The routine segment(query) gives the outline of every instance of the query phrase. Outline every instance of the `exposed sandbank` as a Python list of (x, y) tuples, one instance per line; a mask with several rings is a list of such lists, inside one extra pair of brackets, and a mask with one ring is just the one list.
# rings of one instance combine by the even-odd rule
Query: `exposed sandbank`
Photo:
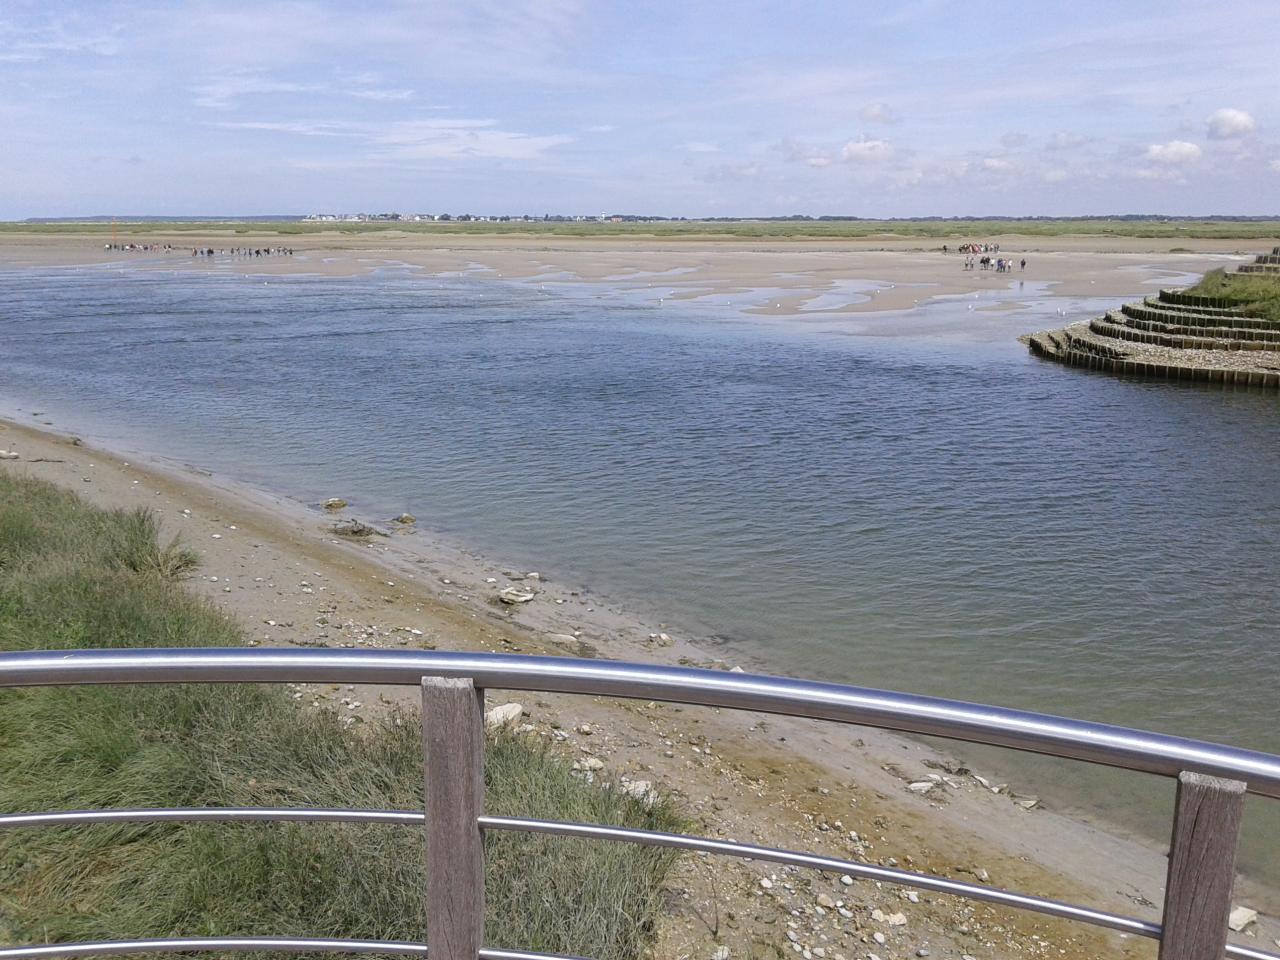
[[(666, 241), (619, 238), (443, 237), (390, 233), (287, 236), (210, 231), (207, 235), (149, 233), (133, 238), (123, 231), (117, 242), (173, 243), (173, 253), (125, 253), (103, 249), (103, 235), (0, 235), (0, 266), (67, 266), (116, 263), (160, 269), (191, 269), (264, 275), (315, 274), (334, 277), (363, 275), (381, 267), (398, 266), (426, 275), (455, 274), (556, 284), (606, 284), (612, 289), (635, 290), (676, 301), (727, 299), (747, 313), (795, 318), (877, 311), (909, 310), (932, 297), (1015, 288), (1018, 283), (1045, 285), (1051, 294), (1070, 297), (1130, 295), (1138, 285), (1164, 278), (1175, 284), (1186, 276), (1244, 260), (1247, 252), (1237, 240), (1188, 241), (1194, 253), (1170, 253), (1170, 241), (1086, 236), (980, 238), (1000, 245), (1000, 255), (1027, 260), (1027, 268), (1009, 273), (963, 269), (963, 256), (940, 253), (940, 242), (919, 240), (727, 241)], [(288, 245), (294, 255), (261, 258), (191, 257), (195, 244), (218, 249)]]

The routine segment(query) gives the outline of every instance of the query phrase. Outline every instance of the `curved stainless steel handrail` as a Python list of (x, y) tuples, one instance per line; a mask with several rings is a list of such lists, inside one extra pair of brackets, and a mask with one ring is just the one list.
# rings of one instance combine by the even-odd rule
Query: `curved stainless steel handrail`
[(426, 956), (428, 951), (425, 944), (397, 941), (353, 940), (321, 938), (249, 937), (219, 937), (215, 938), (181, 938), (105, 941), (43, 945), (0, 949), (0, 960), (42, 960), (46, 958), (115, 955), (145, 953), (178, 953), (222, 950), (239, 952), (248, 951), (355, 953), (381, 953)]
[(418, 685), (423, 676), (472, 678), (480, 687), (648, 699), (829, 720), (1009, 748), (1167, 776), (1189, 771), (1243, 781), (1252, 793), (1280, 799), (1280, 756), (1115, 726), (978, 704), (815, 681), (677, 667), (565, 658), (424, 651), (183, 648), (48, 651), (0, 654), (0, 686), (71, 684), (207, 682), (331, 682)]
[[(281, 952), (377, 953), (428, 956), (428, 947), (424, 944), (400, 941), (354, 940), (319, 938), (247, 937), (225, 937), (221, 938), (182, 938), (87, 942), (43, 945), (0, 949), (0, 960), (42, 960), (46, 958), (158, 953), (191, 953), (223, 950), (236, 952), (269, 950)], [(481, 960), (584, 960), (575, 956), (481, 947), (477, 954)]]
[(264, 822), (283, 821), (306, 822), (340, 822), (409, 825), (425, 824), (425, 813), (408, 811), (336, 809), (322, 808), (172, 808), (115, 809), (43, 812), (0, 815), (0, 829), (10, 827), (57, 826), (92, 824), (169, 822)]
[(938, 892), (1081, 922), (1155, 939), (1161, 936), (1161, 925), (1107, 912), (925, 874), (882, 867), (867, 863), (726, 841), (618, 827), (516, 818), (481, 816), (478, 823), (484, 828), (626, 842), (706, 852), (793, 865)]

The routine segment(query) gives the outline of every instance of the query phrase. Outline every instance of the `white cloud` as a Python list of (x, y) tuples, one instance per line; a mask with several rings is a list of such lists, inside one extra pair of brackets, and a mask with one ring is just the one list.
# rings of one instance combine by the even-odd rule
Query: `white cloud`
[(894, 153), (894, 148), (890, 142), (882, 139), (862, 139), (847, 142), (841, 150), (841, 158), (847, 162), (868, 163), (879, 163), (890, 159)]
[(982, 164), (982, 168), (988, 172), (997, 173), (1011, 173), (1015, 168), (1015, 164), (1011, 161), (1007, 159), (998, 157), (988, 157), (983, 159)]
[(607, 133), (615, 131), (617, 129), (615, 125), (611, 124), (598, 124), (587, 127), (585, 131), (592, 133)]
[(865, 122), (886, 124), (896, 122), (898, 118), (886, 103), (876, 102), (863, 107), (859, 114), (860, 118)]
[(694, 153), (716, 153), (720, 151), (720, 147), (715, 144), (699, 141), (692, 141), (684, 144), (683, 147), (687, 152)]
[(1269, 169), (1278, 174), (1280, 174), (1280, 159), (1275, 159), (1277, 160), (1272, 160), (1269, 164)]
[(820, 154), (807, 157), (805, 161), (810, 167), (817, 168), (824, 168), (828, 166), (833, 162), (830, 156)]
[(1200, 158), (1202, 151), (1198, 145), (1187, 141), (1173, 140), (1167, 143), (1149, 145), (1145, 154), (1146, 159), (1159, 163), (1171, 165), (1180, 165), (1194, 162)]
[(350, 96), (362, 99), (380, 102), (402, 102), (412, 99), (414, 91), (410, 89), (389, 89), (363, 88), (346, 91)]
[(1248, 113), (1242, 110), (1234, 108), (1223, 108), (1214, 112), (1208, 119), (1208, 134), (1211, 139), (1231, 139), (1245, 136), (1255, 131), (1256, 123), (1253, 117)]
[(1089, 142), (1090, 138), (1079, 134), (1062, 131), (1054, 133), (1047, 142), (1047, 147), (1052, 150), (1067, 150), (1081, 146)]
[(240, 97), (265, 94), (318, 92), (324, 89), (320, 84), (301, 84), (256, 74), (242, 74), (218, 78), (192, 88), (196, 96), (195, 105), (215, 109), (227, 109)]
[(304, 136), (345, 137), (360, 137), (365, 135), (365, 128), (360, 125), (342, 122), (320, 121), (227, 121), (214, 124), (218, 128), (227, 129), (287, 133)]
[(1064, 169), (1052, 169), (1044, 172), (1040, 178), (1047, 183), (1060, 183), (1070, 179), (1070, 173)]
[(708, 182), (719, 182), (751, 179), (760, 175), (762, 169), (758, 163), (741, 163), (739, 164), (723, 164), (709, 169), (702, 174), (702, 179)]
[(250, 130), (318, 137), (350, 138), (367, 144), (373, 152), (363, 159), (371, 161), (422, 160), (480, 158), (520, 160), (536, 159), (549, 149), (572, 141), (573, 137), (557, 134), (538, 135), (498, 129), (495, 121), (487, 119), (449, 119), (406, 121), (388, 124), (336, 121), (239, 121), (218, 123), (214, 126), (226, 129)]

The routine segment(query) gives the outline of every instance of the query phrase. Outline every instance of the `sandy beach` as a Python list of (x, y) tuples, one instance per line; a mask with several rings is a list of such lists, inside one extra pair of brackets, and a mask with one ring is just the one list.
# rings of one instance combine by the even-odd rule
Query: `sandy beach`
[[(576, 760), (599, 759), (599, 777), (650, 781), (678, 796), (705, 835), (877, 862), (1084, 904), (1157, 921), (1166, 859), (1162, 847), (1069, 817), (1030, 784), (1001, 785), (930, 746), (879, 731), (656, 704), (539, 695), (520, 699), (528, 731)], [(552, 571), (512, 570), (407, 525), (364, 516), (390, 535), (353, 539), (335, 534), (334, 520), (348, 516), (241, 484), (204, 464), (175, 463), (158, 451), (103, 448), (32, 409), (0, 423), (0, 446), (20, 455), (0, 468), (54, 481), (105, 507), (148, 507), (203, 556), (192, 587), (238, 618), (254, 645), (413, 647), (610, 658), (730, 669), (734, 666), (660, 622), (647, 622), (613, 603), (557, 582)], [(920, 248), (919, 241), (802, 242), (777, 244), (480, 238), (427, 247), (422, 236), (225, 237), (212, 232), (203, 242), (212, 247), (293, 244), (294, 255), (245, 260), (191, 257), (192, 237), (146, 234), (145, 243), (174, 243), (175, 254), (105, 252), (101, 236), (6, 236), (0, 240), (0, 267), (51, 267), (119, 263), (141, 268), (355, 276), (395, 264), (427, 276), (462, 273), (479, 278), (646, 289), (658, 284), (674, 301), (725, 297), (741, 309), (791, 322), (857, 312), (888, 327), (920, 301), (1034, 282), (1063, 297), (1120, 295), (1147, 281), (1180, 278), (1245, 258), (1236, 241), (1192, 241), (1193, 253), (1169, 253), (1169, 242), (1086, 238), (984, 238), (1028, 267), (1013, 274), (962, 270), (962, 257)], [(932, 956), (1154, 957), (1150, 942), (935, 895), (757, 864), (690, 856), (683, 862), (658, 950), (661, 956), (706, 956), (716, 935), (737, 956), (799, 954), (830, 958)], [(411, 693), (323, 686), (300, 689), (300, 702), (361, 719)], [(1241, 881), (1235, 899), (1267, 914), (1238, 941), (1264, 948), (1280, 942), (1280, 898)], [(509, 607), (496, 598), (510, 584), (534, 589), (534, 601)], [(936, 785), (923, 794), (908, 785), (933, 779)]]

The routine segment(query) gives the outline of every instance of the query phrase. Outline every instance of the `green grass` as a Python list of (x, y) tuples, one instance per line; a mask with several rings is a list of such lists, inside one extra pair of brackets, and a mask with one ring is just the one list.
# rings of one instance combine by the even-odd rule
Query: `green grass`
[(1184, 291), (1193, 295), (1225, 298), (1244, 308), (1252, 315), (1280, 322), (1280, 277), (1229, 273), (1219, 269), (1206, 274), (1200, 282)]
[[(417, 940), (423, 936), (424, 862), (420, 831), (413, 827), (282, 824), (124, 825), (20, 829), (0, 832), (0, 944), (163, 936), (293, 935)], [(143, 806), (326, 806), (421, 809), (420, 717), (408, 711), (346, 730), (335, 713), (301, 707), (278, 685), (199, 685), (0, 690), (0, 811)], [(175, 578), (191, 568), (195, 556), (176, 543), (161, 546), (153, 517), (145, 512), (104, 512), (51, 485), (0, 473), (0, 650), (241, 645), (241, 630), (213, 607), (184, 590)], [(663, 850), (497, 833), (487, 838), (490, 945), (605, 958), (639, 958), (650, 943), (672, 854)], [(487, 809), (493, 813), (679, 830), (683, 823), (665, 800), (650, 808), (620, 792), (584, 783), (535, 741), (505, 734), (490, 742), (486, 755)]]
[(91, 234), (108, 238), (115, 230), (122, 240), (157, 234), (191, 235), (191, 242), (252, 234), (267, 238), (325, 234), (352, 235), (390, 233), (451, 237), (502, 235), (539, 238), (589, 237), (626, 237), (683, 240), (901, 239), (976, 240), (1002, 235), (1041, 237), (1076, 235), (1110, 237), (1190, 239), (1237, 239), (1272, 245), (1280, 235), (1280, 219), (1247, 219), (1213, 218), (1023, 218), (875, 220), (854, 218), (822, 220), (684, 220), (637, 222), (459, 222), (380, 221), (356, 223), (233, 220), (197, 221), (121, 221), (117, 226), (105, 221), (16, 222), (0, 223), (0, 234)]

